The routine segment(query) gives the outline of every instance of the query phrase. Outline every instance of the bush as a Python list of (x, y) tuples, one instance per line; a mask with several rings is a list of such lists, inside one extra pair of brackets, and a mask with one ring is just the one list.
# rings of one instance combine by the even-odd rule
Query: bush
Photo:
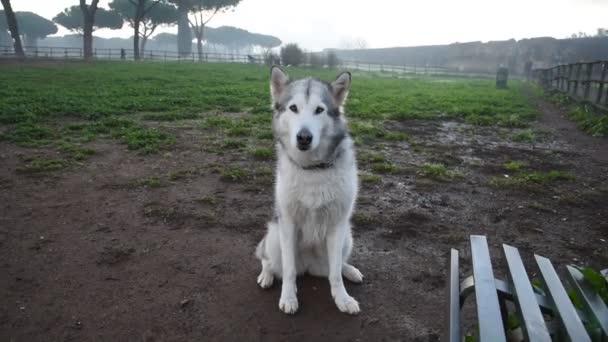
[(335, 69), (340, 63), (340, 62), (335, 52), (331, 51), (327, 53), (327, 63), (328, 68), (333, 69)]
[(264, 55), (264, 59), (265, 63), (267, 66), (278, 65), (280, 64), (280, 57), (275, 53), (271, 51), (270, 51)]
[(282, 63), (285, 65), (299, 66), (303, 62), (304, 58), (304, 54), (301, 48), (295, 43), (290, 43), (281, 48), (281, 53), (280, 51)]
[(311, 67), (316, 68), (323, 68), (324, 64), (322, 57), (315, 53), (309, 53), (308, 56), (308, 63)]

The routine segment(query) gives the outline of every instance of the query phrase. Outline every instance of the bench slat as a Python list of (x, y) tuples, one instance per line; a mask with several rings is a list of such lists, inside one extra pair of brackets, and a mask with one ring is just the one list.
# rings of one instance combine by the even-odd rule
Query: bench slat
[(566, 291), (562, 285), (554, 268), (549, 259), (541, 256), (534, 255), (546, 287), (548, 291), (547, 295), (551, 297), (556, 307), (557, 315), (560, 319), (565, 330), (568, 335), (570, 340), (583, 342), (591, 340), (585, 329), (581, 320), (577, 314), (576, 310), (568, 296)]
[(608, 308), (599, 295), (592, 289), (590, 284), (585, 279), (583, 274), (577, 269), (571, 266), (567, 266), (569, 282), (574, 290), (582, 300), (589, 317), (589, 319), (594, 319), (595, 321), (600, 327), (603, 332), (604, 336), (608, 336)]
[(551, 338), (547, 328), (546, 323), (541, 312), (529, 279), (519, 253), (517, 249), (511, 246), (503, 244), (503, 248), (508, 266), (509, 270), (509, 274), (514, 290), (514, 298), (518, 308), (524, 333), (528, 341), (546, 341), (550, 342)]
[(448, 325), (449, 323), (448, 332), (448, 336), (447, 340), (451, 342), (460, 342), (461, 338), (460, 323), (460, 293), (459, 270), (459, 252), (455, 249), (451, 249), (449, 264), (449, 268), (448, 290), (447, 288), (449, 304), (448, 305)]
[(473, 235), (470, 237), (474, 276), (477, 311), (479, 326), (479, 333), (480, 341), (490, 341), (495, 342), (506, 341), (506, 338), (497, 293), (487, 242), (485, 236)]

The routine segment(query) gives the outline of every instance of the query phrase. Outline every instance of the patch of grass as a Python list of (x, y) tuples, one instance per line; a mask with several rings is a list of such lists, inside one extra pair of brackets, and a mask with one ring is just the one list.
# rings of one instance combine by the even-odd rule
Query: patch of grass
[(199, 116), (192, 112), (162, 112), (158, 113), (147, 113), (142, 116), (142, 120), (157, 121), (174, 121), (190, 119), (195, 119)]
[(274, 150), (270, 148), (257, 148), (251, 151), (251, 155), (256, 159), (261, 160), (271, 160), (274, 156)]
[(371, 225), (375, 222), (374, 221), (372, 217), (364, 213), (360, 212), (355, 212), (352, 216), (351, 220), (355, 226), (367, 226)]
[(223, 148), (228, 149), (238, 149), (246, 147), (246, 143), (240, 140), (226, 139), (223, 143)]
[(576, 123), (578, 127), (587, 133), (596, 136), (608, 136), (608, 115), (602, 115), (594, 113), (590, 108), (586, 107), (576, 107), (568, 111), (567, 116)]
[(371, 163), (378, 163), (385, 162), (386, 160), (385, 156), (383, 154), (379, 153), (363, 153), (360, 155), (360, 159), (362, 162)]
[(524, 130), (518, 133), (517, 133), (512, 136), (512, 140), (516, 142), (531, 143), (536, 141), (537, 139), (536, 134), (531, 130)]
[(56, 171), (64, 168), (68, 165), (68, 161), (57, 159), (50, 159), (34, 158), (25, 165), (17, 167), (15, 171), (22, 173), (39, 173)]
[(460, 178), (464, 176), (460, 173), (455, 171), (450, 170), (445, 166), (441, 164), (426, 163), (422, 165), (422, 166), (418, 172), (419, 175), (423, 177), (439, 180), (452, 180), (456, 178)]
[(246, 136), (250, 135), (251, 131), (251, 129), (246, 127), (238, 126), (236, 127), (232, 127), (226, 130), (227, 135), (230, 136)]
[(405, 133), (401, 132), (391, 131), (386, 131), (384, 135), (384, 139), (391, 141), (409, 141), (411, 140), (409, 135)]
[(553, 170), (545, 173), (541, 172), (522, 172), (510, 177), (493, 177), (490, 181), (490, 185), (499, 187), (502, 186), (506, 186), (523, 187), (539, 185), (545, 185), (560, 181), (574, 181), (575, 177), (572, 173), (558, 170)]
[(227, 182), (242, 182), (246, 180), (250, 176), (249, 172), (237, 166), (230, 166), (220, 171), (220, 180)]
[(521, 162), (517, 161), (509, 161), (504, 164), (504, 168), (509, 171), (518, 171), (522, 168), (523, 164)]
[(382, 177), (378, 175), (372, 174), (361, 174), (360, 177), (361, 182), (364, 184), (376, 184), (381, 182), (382, 181)]
[(160, 178), (155, 176), (150, 176), (152, 177), (149, 177), (142, 179), (138, 182), (140, 186), (144, 186), (152, 188), (158, 188), (161, 186), (161, 182)]
[(358, 138), (366, 139), (375, 138), (380, 138), (384, 137), (385, 133), (384, 129), (382, 127), (382, 122), (374, 121), (362, 121), (360, 120), (351, 122), (350, 127), (350, 132), (353, 137)]
[(175, 142), (174, 138), (156, 129), (150, 129), (138, 127), (133, 127), (131, 128), (117, 133), (121, 138), (122, 141), (126, 143), (129, 149), (136, 150), (140, 150), (146, 153), (155, 153), (160, 149), (171, 145)]
[(273, 140), (274, 138), (274, 136), (271, 130), (264, 130), (266, 131), (262, 131), (256, 134), (256, 138), (258, 139), (265, 140)]
[(386, 174), (394, 174), (399, 173), (400, 169), (391, 163), (387, 162), (375, 162), (371, 164), (371, 168), (374, 172)]
[(23, 122), (15, 125), (15, 126), (2, 136), (2, 138), (23, 147), (37, 147), (47, 145), (51, 143), (54, 137), (52, 130), (37, 123), (29, 122)]

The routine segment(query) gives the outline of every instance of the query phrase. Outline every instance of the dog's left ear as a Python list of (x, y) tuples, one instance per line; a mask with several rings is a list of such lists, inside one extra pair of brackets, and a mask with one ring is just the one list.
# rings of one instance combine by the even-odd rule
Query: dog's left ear
[(334, 100), (337, 105), (342, 106), (346, 100), (350, 88), (351, 82), (351, 73), (347, 71), (341, 73), (337, 76), (336, 80), (331, 83), (331, 90)]
[(281, 68), (277, 66), (273, 66), (271, 69), (271, 94), (274, 101), (276, 101), (285, 88), (285, 87), (289, 81), (289, 78), (285, 72)]

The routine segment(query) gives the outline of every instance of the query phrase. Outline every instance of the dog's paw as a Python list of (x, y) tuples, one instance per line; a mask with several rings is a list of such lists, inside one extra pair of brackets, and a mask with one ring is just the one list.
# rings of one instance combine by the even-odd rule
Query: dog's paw
[(273, 285), (274, 277), (272, 273), (262, 271), (258, 277), (257, 280), (258, 285), (263, 289), (267, 289), (271, 287)]
[(279, 303), (279, 306), (280, 310), (287, 314), (295, 314), (298, 309), (298, 300), (297, 298), (294, 294), (293, 296), (289, 296), (285, 297), (281, 296)]
[(355, 267), (349, 264), (344, 264), (342, 271), (343, 276), (351, 282), (359, 284), (363, 282), (363, 278), (364, 278), (363, 274)]
[(352, 315), (356, 315), (360, 312), (359, 303), (352, 297), (348, 295), (344, 295), (346, 296), (340, 296), (335, 298), (335, 301), (336, 305), (341, 312), (347, 313)]

